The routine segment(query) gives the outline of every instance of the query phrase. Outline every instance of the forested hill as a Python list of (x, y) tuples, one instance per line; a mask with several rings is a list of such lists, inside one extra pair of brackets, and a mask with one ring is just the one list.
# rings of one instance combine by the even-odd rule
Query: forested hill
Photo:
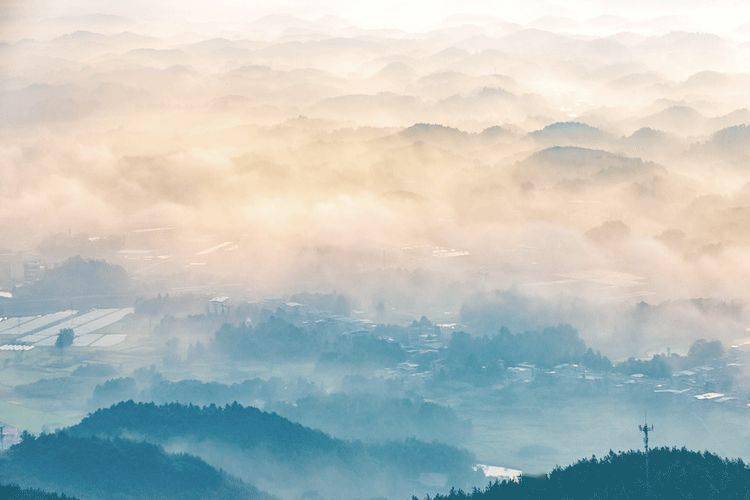
[(630, 451), (610, 454), (602, 458), (585, 459), (566, 467), (556, 469), (543, 477), (523, 477), (518, 483), (512, 482), (493, 483), (483, 490), (475, 490), (470, 493), (455, 490), (446, 495), (437, 495), (430, 500), (553, 500), (565, 499), (588, 500), (633, 500), (650, 499), (713, 500), (750, 499), (750, 472), (743, 461), (725, 459), (708, 452), (703, 453), (674, 448), (657, 448), (649, 453), (649, 480), (647, 486), (645, 471), (645, 456), (643, 452)]
[(5, 500), (75, 500), (73, 497), (46, 492), (36, 489), (25, 489), (15, 485), (0, 485), (0, 499)]
[(204, 407), (174, 403), (160, 405), (128, 401), (119, 403), (107, 409), (101, 409), (84, 418), (80, 423), (70, 429), (73, 434), (79, 435), (118, 436), (130, 433), (137, 433), (149, 441), (164, 442), (174, 438), (214, 439), (228, 442), (243, 448), (261, 447), (275, 453), (299, 455), (339, 453), (344, 452), (345, 444), (317, 430), (307, 428), (272, 413), (267, 413), (253, 407), (245, 407), (238, 404), (223, 406), (208, 405)]
[(482, 484), (483, 476), (473, 470), (474, 457), (465, 450), (438, 443), (427, 443), (413, 439), (372, 444), (342, 440), (292, 422), (278, 415), (235, 404), (220, 407), (212, 405), (204, 407), (176, 404), (158, 405), (128, 401), (95, 412), (67, 431), (76, 436), (114, 438), (133, 435), (150, 442), (193, 454), (264, 490), (285, 496), (298, 496), (307, 492), (316, 492), (326, 498), (354, 498), (352, 494), (366, 498), (381, 496), (398, 498), (426, 490), (419, 477), (439, 474), (447, 484), (465, 485)]
[(141, 436), (148, 441), (163, 443), (175, 438), (219, 442), (238, 447), (244, 450), (261, 449), (271, 455), (288, 461), (297, 459), (315, 463), (319, 460), (345, 462), (353, 467), (376, 465), (387, 468), (394, 467), (402, 472), (435, 472), (446, 473), (459, 472), (464, 468), (471, 468), (473, 457), (467, 452), (450, 446), (413, 440), (374, 445), (334, 438), (320, 431), (308, 428), (275, 414), (236, 404), (221, 406), (210, 405), (203, 407), (173, 403), (161, 405), (129, 401), (119, 403), (109, 408), (97, 410), (69, 430), (75, 435), (114, 437), (131, 434)]
[[(198, 458), (182, 454), (169, 454), (153, 444), (116, 439), (110, 440), (72, 436), (63, 432), (36, 437), (26, 435), (21, 443), (14, 446), (0, 458), (0, 480), (5, 483), (12, 483), (45, 490), (63, 492), (83, 499), (120, 498), (199, 499), (205, 498), (250, 499), (268, 499), (268, 496), (214, 468)], [(33, 496), (17, 498), (38, 498)]]
[(3, 307), (6, 314), (22, 315), (43, 313), (68, 308), (83, 310), (93, 307), (123, 307), (132, 303), (133, 284), (126, 270), (120, 266), (100, 260), (87, 260), (79, 256), (70, 258), (58, 265), (45, 271), (39, 280), (24, 286), (15, 288), (13, 298), (4, 302)]

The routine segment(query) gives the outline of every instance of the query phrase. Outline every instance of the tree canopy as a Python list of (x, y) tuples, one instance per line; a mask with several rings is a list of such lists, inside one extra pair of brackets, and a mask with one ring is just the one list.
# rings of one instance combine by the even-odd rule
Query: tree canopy
[(557, 468), (548, 474), (540, 477), (523, 477), (517, 482), (494, 482), (481, 491), (477, 489), (468, 493), (454, 489), (449, 494), (435, 496), (432, 500), (551, 500), (555, 499), (600, 500), (678, 499), (687, 500), (719, 500), (746, 499), (750, 497), (750, 472), (743, 461), (726, 459), (711, 453), (690, 451), (684, 448), (659, 448), (649, 451), (649, 482), (646, 481), (646, 455), (641, 451), (611, 452), (603, 458), (592, 457), (563, 468)]

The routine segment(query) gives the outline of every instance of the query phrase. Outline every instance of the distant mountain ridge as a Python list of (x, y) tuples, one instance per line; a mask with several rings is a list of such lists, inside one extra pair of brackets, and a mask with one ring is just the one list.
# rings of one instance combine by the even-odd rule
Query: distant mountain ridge
[(534, 153), (521, 163), (528, 164), (534, 163), (544, 166), (553, 167), (555, 166), (567, 168), (578, 168), (595, 165), (602, 169), (608, 167), (631, 168), (640, 167), (648, 163), (639, 158), (634, 158), (616, 154), (605, 150), (593, 149), (571, 146), (554, 146), (540, 150)]
[(602, 145), (613, 139), (613, 136), (597, 128), (582, 122), (572, 121), (567, 122), (555, 122), (544, 127), (544, 128), (529, 133), (530, 137), (538, 141), (548, 144), (558, 146), (587, 146)]

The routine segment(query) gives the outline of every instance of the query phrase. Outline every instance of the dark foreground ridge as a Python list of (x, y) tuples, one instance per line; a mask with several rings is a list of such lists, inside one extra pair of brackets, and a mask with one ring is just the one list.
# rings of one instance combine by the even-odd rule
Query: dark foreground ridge
[(419, 481), (423, 474), (443, 474), (447, 484), (464, 488), (483, 483), (484, 477), (473, 469), (474, 457), (465, 450), (438, 443), (427, 443), (413, 439), (373, 443), (341, 440), (290, 421), (276, 414), (237, 404), (199, 407), (195, 405), (139, 403), (128, 401), (92, 413), (75, 426), (38, 437), (28, 435), (0, 458), (0, 481), (71, 494), (81, 498), (197, 498), (269, 498), (261, 490), (287, 498), (298, 498), (309, 493), (328, 499), (350, 499), (352, 491), (364, 498), (407, 498), (413, 493), (426, 491)]
[(750, 498), (750, 471), (742, 460), (733, 460), (722, 458), (712, 453), (691, 451), (684, 448), (657, 448), (649, 452), (649, 478), (646, 482), (646, 465), (644, 453), (639, 451), (611, 452), (605, 457), (585, 459), (564, 468), (557, 468), (547, 475), (539, 477), (522, 477), (519, 482), (495, 482), (483, 490), (476, 489), (469, 493), (453, 489), (448, 495), (437, 495), (429, 500), (456, 500), (461, 499), (484, 500), (520, 500), (573, 499), (577, 500), (662, 499), (726, 500)]
[(16, 485), (0, 485), (0, 499), (5, 500), (75, 500), (74, 497), (63, 495), (59, 495), (55, 493), (50, 493), (35, 489), (23, 489)]
[[(28, 487), (71, 494), (82, 499), (127, 498), (197, 499), (210, 498), (243, 499), (268, 499), (266, 495), (210, 466), (198, 458), (184, 454), (169, 454), (153, 444), (119, 439), (108, 440), (73, 436), (62, 431), (37, 437), (26, 435), (21, 443), (12, 447), (0, 460), (0, 480)], [(30, 491), (29, 496), (5, 497), (0, 489), (0, 498), (61, 498)]]

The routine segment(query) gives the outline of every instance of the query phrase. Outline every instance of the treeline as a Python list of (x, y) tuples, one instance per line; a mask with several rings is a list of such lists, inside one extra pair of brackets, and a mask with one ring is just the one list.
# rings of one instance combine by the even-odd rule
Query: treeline
[[(686, 356), (671, 353), (667, 355), (661, 354), (653, 355), (651, 359), (645, 360), (631, 358), (616, 365), (615, 368), (618, 372), (630, 375), (640, 373), (653, 378), (670, 378), (675, 371), (691, 369), (704, 365), (709, 365), (713, 368), (726, 368), (725, 351), (720, 340), (709, 341), (704, 339), (698, 339), (690, 347)], [(723, 374), (725, 380), (720, 381), (724, 389), (731, 383), (729, 374)]]
[(320, 392), (319, 388), (311, 381), (300, 378), (289, 380), (273, 377), (269, 379), (255, 378), (229, 384), (217, 382), (208, 382), (192, 379), (173, 381), (166, 379), (154, 369), (139, 369), (132, 376), (109, 379), (93, 388), (91, 404), (97, 408), (128, 400), (159, 403), (190, 403), (200, 405), (216, 404), (221, 405), (237, 402), (248, 404), (258, 401), (264, 402), (275, 401), (292, 401)]
[(255, 326), (246, 324), (233, 325), (225, 324), (218, 330), (215, 336), (215, 346), (226, 355), (236, 359), (261, 358), (279, 358), (292, 359), (307, 358), (320, 349), (321, 339), (280, 318), (273, 316)]
[[(245, 450), (260, 448), (284, 460), (298, 458), (316, 467), (326, 462), (341, 462), (356, 470), (371, 465), (385, 469), (392, 468), (396, 458), (414, 454), (410, 451), (422, 447), (425, 455), (415, 462), (423, 463), (425, 468), (422, 472), (461, 472), (464, 467), (472, 468), (473, 458), (468, 452), (448, 446), (411, 440), (379, 446), (372, 446), (356, 441), (352, 442), (334, 438), (320, 431), (305, 427), (273, 413), (265, 412), (253, 407), (246, 407), (236, 403), (224, 406), (211, 405), (202, 407), (196, 405), (139, 403), (127, 401), (108, 408), (95, 411), (69, 430), (73, 435), (98, 436), (119, 436), (135, 433), (150, 441), (163, 443), (175, 438), (189, 438), (197, 441), (210, 440), (227, 443)], [(449, 450), (450, 460), (435, 454), (436, 450)], [(392, 457), (384, 450), (392, 450)], [(400, 465), (397, 470), (404, 470)]]
[(436, 374), (437, 381), (457, 380), (480, 384), (494, 383), (507, 377), (507, 368), (526, 362), (540, 368), (550, 369), (561, 364), (577, 364), (596, 372), (612, 372), (627, 375), (640, 374), (652, 378), (670, 378), (674, 371), (687, 369), (705, 364), (722, 363), (724, 354), (723, 347), (719, 341), (708, 341), (701, 339), (695, 342), (686, 356), (674, 354), (666, 355), (654, 355), (649, 359), (630, 358), (615, 364), (607, 357), (587, 346), (576, 329), (567, 324), (542, 329), (512, 333), (506, 328), (502, 328), (494, 335), (473, 336), (462, 332), (454, 333), (445, 351), (444, 358)]
[[(247, 405), (260, 405), (291, 420), (345, 439), (376, 440), (400, 440), (409, 437), (425, 440), (459, 444), (465, 441), (471, 429), (470, 422), (459, 418), (451, 408), (416, 397), (391, 397), (381, 394), (354, 392), (327, 393), (311, 381), (301, 378), (286, 380), (276, 377), (268, 379), (255, 378), (235, 383), (206, 382), (192, 379), (170, 381), (153, 369), (139, 369), (132, 376), (108, 379), (94, 387), (89, 403), (92, 408), (108, 407), (117, 402), (130, 400), (160, 404), (173, 403), (204, 405), (224, 405), (236, 402)], [(51, 392), (58, 380), (53, 378), (45, 387)]]
[(98, 260), (89, 260), (76, 256), (68, 259), (58, 265), (46, 270), (38, 281), (14, 289), (14, 298), (2, 302), (2, 313), (6, 315), (23, 315), (44, 313), (69, 308), (82, 310), (94, 307), (123, 307), (131, 304), (133, 300), (133, 283), (123, 267)]
[(328, 366), (393, 366), (406, 360), (407, 354), (398, 342), (373, 335), (369, 332), (358, 332), (353, 334), (340, 336), (321, 353), (318, 360), (319, 365), (323, 367)]
[[(395, 367), (406, 360), (412, 363), (421, 371), (434, 371), (434, 381), (461, 381), (479, 385), (495, 383), (505, 378), (509, 367), (527, 363), (539, 368), (550, 369), (563, 364), (575, 364), (596, 372), (610, 372), (625, 375), (641, 374), (651, 378), (667, 379), (676, 371), (719, 361), (725, 356), (721, 342), (700, 340), (695, 342), (686, 356), (657, 354), (648, 359), (631, 358), (616, 363), (600, 352), (589, 347), (574, 327), (565, 324), (543, 328), (513, 332), (505, 327), (487, 335), (475, 335), (459, 331), (452, 333), (446, 348), (410, 349), (426, 339), (436, 341), (445, 333), (425, 317), (406, 326), (390, 325), (376, 325), (373, 329), (353, 330), (357, 326), (348, 321), (328, 316), (323, 319), (313, 313), (279, 308), (275, 311), (256, 311), (257, 322), (224, 323), (207, 346), (201, 344), (197, 358), (204, 359), (209, 354), (234, 360), (315, 361), (320, 369), (346, 367), (350, 368)], [(206, 316), (202, 321), (217, 321)], [(177, 320), (165, 318), (165, 324)]]
[(179, 443), (184, 451), (198, 455), (262, 489), (295, 496), (314, 491), (326, 498), (352, 498), (352, 494), (387, 497), (408, 495), (416, 489), (423, 489), (419, 479), (425, 474), (438, 474), (449, 484), (470, 485), (484, 477), (473, 470), (474, 458), (469, 452), (447, 445), (410, 439), (371, 444), (338, 439), (290, 421), (276, 414), (237, 404), (204, 407), (176, 404), (159, 405), (128, 401), (93, 413), (68, 430), (70, 434), (82, 437), (96, 436), (113, 438), (136, 435), (143, 440), (161, 445)]
[(365, 365), (392, 366), (406, 359), (406, 354), (400, 344), (364, 331), (342, 334), (340, 325), (327, 323), (303, 328), (276, 315), (271, 315), (256, 325), (244, 324), (224, 324), (217, 332), (212, 346), (221, 353), (236, 360), (257, 359), (301, 360), (316, 360), (323, 365)]
[(212, 467), (199, 458), (182, 454), (167, 454), (159, 447), (152, 444), (121, 439), (101, 439), (94, 437), (73, 435), (64, 431), (35, 437), (25, 433), (22, 442), (10, 448), (0, 459), (0, 480), (25, 486), (68, 493), (83, 499), (120, 498), (151, 498), (180, 499), (225, 498), (229, 499), (252, 498), (262, 499), (268, 497), (254, 488), (235, 479)]
[(345, 453), (346, 449), (345, 443), (334, 439), (322, 432), (307, 428), (271, 413), (267, 413), (253, 407), (245, 407), (236, 403), (224, 406), (211, 405), (202, 407), (196, 405), (140, 403), (126, 401), (105, 409), (100, 409), (89, 415), (69, 430), (74, 434), (117, 437), (131, 433), (136, 433), (151, 441), (163, 443), (175, 438), (211, 439), (228, 442), (245, 449), (257, 447), (285, 456), (300, 455)]
[(443, 365), (436, 375), (437, 380), (454, 379), (477, 383), (492, 383), (503, 379), (506, 375), (508, 367), (523, 363), (530, 363), (541, 368), (551, 368), (559, 364), (572, 363), (580, 364), (594, 370), (605, 371), (612, 369), (612, 362), (605, 356), (587, 346), (575, 329), (566, 324), (534, 331), (529, 331), (513, 334), (506, 328), (501, 328), (497, 334), (490, 336), (474, 336), (461, 332), (454, 333), (447, 347)]
[(22, 488), (16, 485), (4, 485), (0, 484), (0, 499), (7, 500), (75, 500), (74, 497), (67, 496), (63, 494), (52, 493), (43, 491), (38, 489)]
[(367, 441), (382, 440), (399, 440), (411, 437), (423, 440), (459, 444), (465, 442), (471, 430), (470, 422), (460, 418), (452, 408), (417, 398), (407, 398), (385, 397), (381, 395), (360, 393), (314, 394), (291, 402), (273, 402), (268, 408), (292, 420), (313, 428), (319, 429), (345, 439), (359, 439)]
[(557, 500), (561, 499), (598, 500), (680, 499), (685, 500), (737, 500), (750, 498), (750, 471), (742, 460), (725, 459), (711, 453), (690, 451), (684, 448), (659, 448), (650, 451), (648, 458), (648, 480), (646, 480), (646, 458), (643, 452), (632, 451), (616, 453), (612, 452), (602, 458), (592, 457), (563, 468), (558, 468), (546, 475), (539, 477), (524, 476), (517, 482), (495, 482), (482, 490), (476, 489), (468, 493), (460, 490), (453, 490), (449, 493), (426, 498), (430, 500)]

